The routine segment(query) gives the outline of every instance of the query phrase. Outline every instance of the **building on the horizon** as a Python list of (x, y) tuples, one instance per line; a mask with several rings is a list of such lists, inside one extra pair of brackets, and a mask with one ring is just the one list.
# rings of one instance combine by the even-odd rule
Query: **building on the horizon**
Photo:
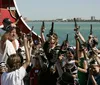
[(95, 20), (95, 16), (91, 16), (91, 19), (92, 21)]

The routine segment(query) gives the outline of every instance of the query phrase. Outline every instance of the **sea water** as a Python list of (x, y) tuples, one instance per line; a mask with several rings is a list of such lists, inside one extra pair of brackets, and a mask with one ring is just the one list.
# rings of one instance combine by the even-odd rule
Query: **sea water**
[[(75, 45), (75, 40), (74, 36), (75, 38), (75, 33), (74, 28), (75, 28), (74, 24), (76, 23), (72, 22), (54, 22), (54, 33), (55, 31), (58, 35), (59, 39), (59, 44), (63, 44), (61, 43), (66, 39), (67, 33), (68, 35), (68, 40), (70, 44), (71, 45)], [(90, 26), (92, 23), (92, 27), (93, 35), (97, 37), (98, 37), (98, 41), (99, 41), (98, 47), (100, 47), (100, 22), (77, 22), (77, 25), (81, 27), (80, 28), (79, 30), (85, 39), (86, 40), (87, 40), (90, 33)], [(26, 22), (31, 29), (33, 25), (34, 27), (33, 31), (34, 30), (38, 35), (40, 35), (40, 31), (42, 23), (43, 22)], [(45, 32), (44, 34), (47, 39), (47, 36), (46, 35), (50, 32), (48, 31), (52, 28), (51, 27), (52, 22), (45, 22), (45, 29), (46, 27)], [(0, 31), (0, 35), (4, 34), (3, 33), (1, 29)]]
[[(59, 39), (59, 44), (61, 44), (63, 40), (64, 41), (66, 39), (67, 33), (68, 35), (68, 40), (71, 45), (75, 45), (75, 40), (74, 36), (75, 38), (75, 33), (74, 29), (75, 27), (74, 22), (54, 22), (54, 33), (55, 31), (58, 35)], [(85, 39), (86, 40), (87, 40), (90, 33), (90, 30), (91, 26), (90, 26), (92, 23), (92, 27), (93, 35), (97, 37), (98, 37), (99, 43), (98, 47), (100, 47), (100, 22), (77, 22), (77, 25), (80, 26), (79, 30)], [(40, 31), (42, 23), (43, 22), (27, 22), (28, 25), (32, 28), (33, 25), (34, 27), (33, 31), (34, 30), (38, 35), (40, 35)], [(45, 32), (44, 34), (47, 39), (46, 35), (50, 32), (48, 31), (52, 28), (51, 27), (52, 22), (45, 22), (45, 29), (46, 27)]]

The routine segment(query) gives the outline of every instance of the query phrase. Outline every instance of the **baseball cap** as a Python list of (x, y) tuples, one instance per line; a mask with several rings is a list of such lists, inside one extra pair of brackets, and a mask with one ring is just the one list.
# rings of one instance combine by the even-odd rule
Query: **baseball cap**
[(3, 23), (5, 23), (9, 25), (12, 23), (10, 19), (9, 18), (5, 18), (3, 21)]

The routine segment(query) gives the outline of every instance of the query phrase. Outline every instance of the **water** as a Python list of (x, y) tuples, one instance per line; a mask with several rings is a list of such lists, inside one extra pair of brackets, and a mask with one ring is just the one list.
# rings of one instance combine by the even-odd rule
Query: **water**
[[(59, 40), (60, 45), (64, 39), (65, 41), (66, 38), (67, 33), (69, 36), (69, 38), (68, 38), (71, 45), (75, 45), (75, 41), (74, 37), (75, 33), (74, 28), (74, 22), (54, 22), (54, 31), (58, 34)], [(99, 43), (100, 41), (100, 32), (99, 34), (100, 30), (100, 22), (80, 22), (76, 23), (80, 26), (80, 29), (79, 30), (85, 39), (86, 40), (87, 40), (90, 32), (90, 24), (92, 24), (93, 35), (98, 37)], [(39, 36), (40, 34), (40, 30), (42, 23), (43, 22), (27, 22), (27, 23), (30, 27), (34, 26), (34, 30)], [(45, 25), (46, 29), (44, 35), (45, 33), (45, 37), (47, 33), (48, 35), (50, 28), (51, 30), (51, 24), (53, 23), (49, 22), (45, 22)], [(100, 47), (100, 42), (98, 46)]]
[[(54, 22), (54, 31), (58, 34), (59, 40), (60, 45), (64, 39), (65, 41), (66, 38), (67, 33), (69, 36), (69, 38), (68, 38), (71, 45), (75, 45), (75, 41), (74, 37), (75, 33), (74, 28), (74, 22)], [(81, 33), (85, 39), (86, 41), (88, 38), (88, 36), (90, 32), (90, 24), (92, 24), (93, 30), (93, 35), (98, 37), (99, 43), (98, 47), (100, 47), (100, 32), (99, 34), (100, 30), (100, 22), (77, 22), (77, 23), (80, 27), (80, 29), (79, 29)], [(39, 36), (40, 34), (40, 30), (42, 23), (43, 22), (27, 22), (27, 23), (30, 27), (34, 26), (34, 30)], [(45, 32), (46, 33), (44, 33), (46, 38), (47, 38), (46, 35), (50, 32), (48, 31), (52, 28), (51, 27), (52, 22), (45, 22), (45, 28), (46, 26)], [(1, 29), (0, 32), (1, 35), (3, 33)]]

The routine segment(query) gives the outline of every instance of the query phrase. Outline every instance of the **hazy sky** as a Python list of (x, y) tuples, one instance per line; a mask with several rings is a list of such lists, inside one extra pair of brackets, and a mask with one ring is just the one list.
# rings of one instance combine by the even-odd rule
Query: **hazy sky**
[(70, 18), (79, 17), (86, 19), (90, 19), (91, 16), (95, 16), (96, 19), (100, 19), (100, 0), (16, 0), (17, 5), (19, 9), (19, 10), (23, 17), (27, 17), (28, 19), (35, 20), (41, 20), (45, 19), (43, 20), (49, 19), (64, 18), (68, 19), (68, 18), (72, 19)]

